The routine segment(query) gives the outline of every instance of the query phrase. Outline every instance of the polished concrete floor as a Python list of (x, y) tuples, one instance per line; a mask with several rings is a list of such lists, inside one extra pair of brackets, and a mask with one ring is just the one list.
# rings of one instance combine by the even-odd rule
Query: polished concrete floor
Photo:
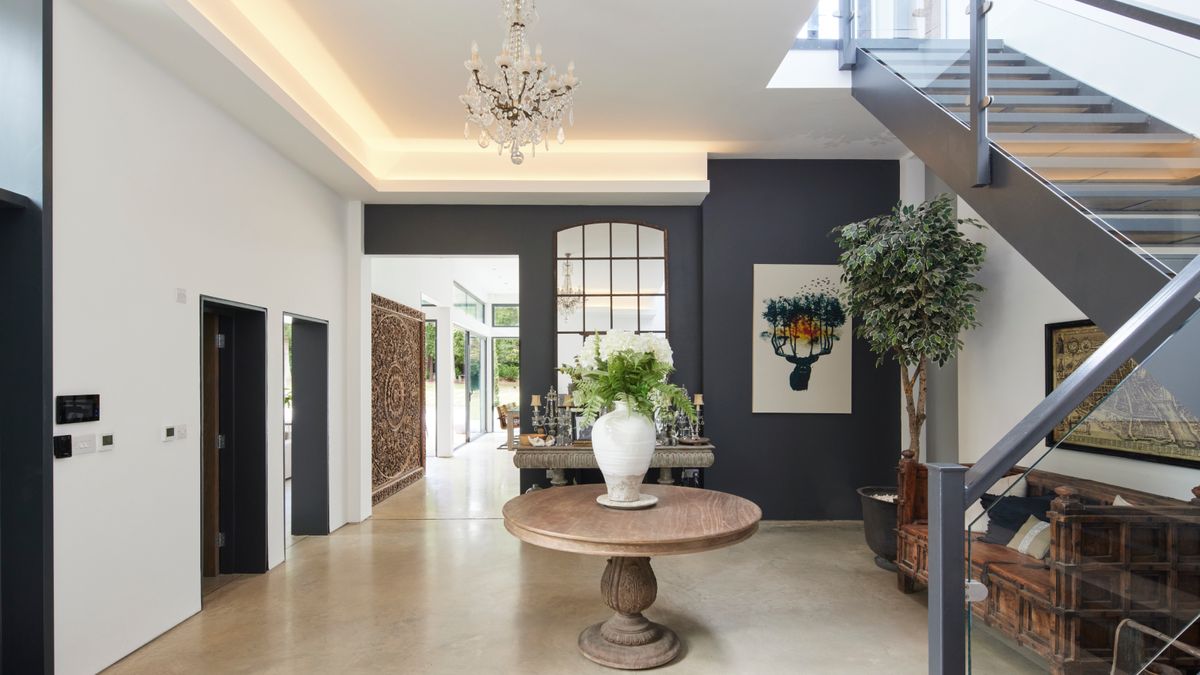
[[(428, 478), (378, 506), (371, 521), (342, 528), (329, 537), (308, 537), (289, 550), (288, 562), (267, 574), (239, 579), (205, 597), (205, 610), (118, 663), (111, 671), (121, 673), (504, 673), (541, 674), (614, 672), (585, 660), (574, 646), (580, 630), (610, 614), (598, 595), (604, 560), (542, 549), (515, 541), (496, 518), (505, 499), (517, 491), (509, 455), (492, 435), (459, 450), (454, 459), (430, 460)], [(926, 673), (925, 594), (899, 594), (892, 575), (874, 567), (857, 522), (768, 522), (747, 542), (719, 551), (654, 559), (660, 596), (646, 615), (675, 629), (686, 645), (682, 658), (660, 670), (681, 673)], [(1044, 671), (998, 639), (984, 635), (974, 642), (975, 673), (1035, 673)]]
[(374, 507), (372, 519), (498, 519), (502, 517), (501, 508), (506, 501), (520, 492), (519, 470), (513, 465), (511, 453), (496, 447), (506, 439), (503, 433), (487, 434), (457, 449), (452, 458), (427, 457), (426, 478)]

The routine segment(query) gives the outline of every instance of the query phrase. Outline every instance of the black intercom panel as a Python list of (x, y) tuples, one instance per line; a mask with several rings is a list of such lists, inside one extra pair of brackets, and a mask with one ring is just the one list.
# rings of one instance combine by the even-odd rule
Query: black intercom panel
[(84, 395), (62, 395), (56, 397), (56, 425), (100, 421), (100, 394), (86, 394)]

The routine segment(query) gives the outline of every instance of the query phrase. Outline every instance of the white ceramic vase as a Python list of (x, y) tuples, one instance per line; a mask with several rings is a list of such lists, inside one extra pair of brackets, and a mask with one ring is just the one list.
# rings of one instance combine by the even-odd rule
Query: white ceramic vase
[(630, 410), (625, 402), (615, 402), (615, 410), (598, 418), (592, 429), (592, 447), (598, 465), (604, 476), (610, 500), (614, 502), (634, 502), (640, 499), (639, 487), (650, 466), (656, 442), (656, 429), (653, 421), (641, 414)]

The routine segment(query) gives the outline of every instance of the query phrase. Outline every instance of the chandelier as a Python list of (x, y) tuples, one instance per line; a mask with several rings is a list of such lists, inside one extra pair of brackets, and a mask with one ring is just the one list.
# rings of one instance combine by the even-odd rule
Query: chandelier
[(537, 19), (535, 0), (502, 0), (502, 10), (508, 30), (500, 54), (495, 59), (497, 70), (489, 76), (484, 70), (476, 42), (472, 44), (470, 59), (464, 65), (470, 73), (466, 93), (458, 98), (468, 110), (463, 135), (469, 139), (476, 128), (478, 143), (484, 149), (494, 142), (500, 155), (508, 148), (512, 163), (519, 165), (525, 159), (520, 147), (530, 145), (535, 156), (537, 145), (544, 144), (548, 151), (550, 135), (554, 135), (559, 143), (565, 142), (564, 117), (568, 126), (573, 126), (573, 92), (580, 82), (574, 75), (574, 62), (568, 65), (567, 73), (561, 76), (543, 62), (541, 45), (537, 46), (532, 58), (526, 38), (526, 28)]
[(566, 259), (562, 265), (562, 277), (558, 300), (558, 305), (563, 314), (570, 315), (582, 304), (582, 289), (576, 289), (573, 284), (573, 266), (571, 260), (571, 253), (565, 253)]

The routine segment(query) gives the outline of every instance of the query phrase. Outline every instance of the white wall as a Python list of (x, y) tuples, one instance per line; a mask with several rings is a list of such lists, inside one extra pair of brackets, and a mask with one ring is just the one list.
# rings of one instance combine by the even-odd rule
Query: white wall
[[(916, 205), (925, 201), (926, 194), (925, 167), (921, 160), (910, 154), (899, 161), (899, 198), (904, 204)], [(908, 412), (902, 382), (898, 381), (896, 386), (900, 393), (900, 447), (896, 454), (911, 447)], [(928, 424), (924, 424), (919, 432), (920, 454), (919, 461), (927, 461), (927, 450)]]
[[(1006, 0), (997, 3), (989, 15), (989, 39), (1001, 39), (1008, 45), (1192, 134), (1200, 135), (1200, 97), (1193, 83), (1200, 81), (1200, 42), (1070, 0)], [(1157, 0), (1156, 5), (1194, 18), (1200, 18), (1195, 0)]]
[[(54, 183), (55, 187), (54, 392), (101, 394), (102, 422), (60, 429), (64, 433), (114, 433), (116, 451), (54, 461), (55, 657), (59, 673), (92, 673), (104, 668), (200, 609), (200, 295), (208, 295), (268, 307), (268, 516), (270, 565), (283, 561), (282, 428), (282, 310), (330, 321), (330, 526), (342, 525), (347, 513), (344, 380), (347, 204), (203, 99), (154, 66), (69, 0), (54, 2)], [(161, 426), (186, 423), (188, 438), (166, 443), (158, 441)], [(187, 289), (186, 303), (176, 303), (176, 288)]]
[(371, 389), (371, 351), (368, 337), (371, 333), (370, 287), (371, 281), (371, 259), (364, 255), (364, 212), (362, 203), (355, 201), (347, 204), (344, 237), (344, 257), (346, 266), (344, 343), (346, 348), (345, 372), (346, 448), (347, 491), (346, 498), (347, 511), (346, 517), (349, 522), (359, 522), (371, 516), (372, 508)]
[[(972, 462), (980, 457), (1045, 396), (1044, 324), (1084, 318), (1083, 314), (993, 229), (977, 231), (970, 227), (968, 235), (988, 245), (986, 261), (978, 279), (986, 289), (978, 308), (978, 317), (983, 326), (964, 334), (965, 346), (958, 358), (960, 462)], [(1059, 449), (1052, 452), (1039, 467), (1043, 469), (1184, 499), (1191, 499), (1190, 488), (1200, 484), (1200, 470)], [(959, 216), (983, 220), (960, 198)], [(1042, 443), (1021, 463), (1027, 465), (1047, 451)]]

